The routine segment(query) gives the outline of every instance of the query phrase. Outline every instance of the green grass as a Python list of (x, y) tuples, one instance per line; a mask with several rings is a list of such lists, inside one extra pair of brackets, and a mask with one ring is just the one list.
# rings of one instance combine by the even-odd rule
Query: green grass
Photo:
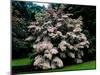
[(67, 71), (80, 70), (85, 70), (96, 69), (96, 61), (94, 59), (93, 61), (83, 62), (85, 63), (78, 64), (67, 66), (64, 67), (64, 68), (52, 70), (49, 70), (50, 72), (55, 71)]
[[(96, 61), (95, 60), (89, 61), (88, 62), (84, 62), (80, 64), (69, 65), (62, 68), (59, 68), (59, 69), (54, 69), (52, 70), (51, 68), (50, 70), (44, 70), (44, 71), (30, 71), (29, 72), (28, 71), (27, 72), (25, 71), (25, 72), (23, 72), (23, 73), (44, 73), (44, 72), (60, 72), (60, 71), (90, 70), (90, 69), (96, 69)], [(21, 68), (21, 66), (27, 66), (27, 65), (30, 65), (30, 59), (27, 58), (23, 58), (23, 59), (16, 59), (16, 60), (12, 60), (12, 67), (17, 67), (18, 68), (20, 66), (19, 70)], [(26, 68), (26, 69), (28, 69)], [(22, 73), (22, 72), (21, 73)]]
[(30, 59), (28, 58), (23, 58), (21, 59), (16, 59), (12, 60), (12, 66), (20, 66), (29, 65), (30, 63)]

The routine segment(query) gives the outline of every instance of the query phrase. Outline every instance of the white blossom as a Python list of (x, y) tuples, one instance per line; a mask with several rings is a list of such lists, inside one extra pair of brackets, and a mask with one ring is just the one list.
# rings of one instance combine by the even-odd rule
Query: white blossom
[(56, 57), (52, 60), (51, 66), (53, 69), (58, 67), (59, 68), (64, 66), (62, 60), (60, 58)]
[(57, 48), (53, 48), (50, 50), (51, 54), (57, 54), (58, 52)]
[(44, 55), (44, 57), (49, 59), (50, 61), (52, 59), (52, 55), (49, 50), (45, 50)]
[(65, 40), (62, 40), (59, 45), (58, 47), (62, 50), (60, 51), (66, 51), (66, 44), (67, 44)]

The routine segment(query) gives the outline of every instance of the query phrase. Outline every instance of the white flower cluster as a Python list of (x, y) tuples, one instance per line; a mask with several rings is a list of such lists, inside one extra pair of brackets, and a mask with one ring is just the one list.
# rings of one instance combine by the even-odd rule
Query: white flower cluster
[(49, 11), (49, 8), (45, 14), (48, 14), (44, 16), (42, 21), (40, 25), (39, 26), (39, 21), (37, 22), (31, 22), (31, 25), (28, 27), (30, 32), (32, 33), (32, 36), (30, 36), (24, 40), (29, 41), (33, 39), (32, 37), (36, 37), (35, 44), (34, 42), (33, 47), (35, 51), (36, 57), (32, 59), (34, 59), (33, 66), (35, 66), (36, 69), (50, 69), (59, 68), (64, 66), (64, 63), (63, 58), (66, 59), (67, 59), (68, 56), (69, 58), (73, 59), (73, 62), (80, 63), (82, 63), (83, 62), (82, 57), (84, 56), (84, 52), (83, 50), (87, 48), (89, 48), (89, 42), (86, 37), (81, 31), (82, 31), (82, 27), (83, 23), (82, 24), (82, 19), (81, 15), (78, 19), (73, 19), (69, 16), (73, 16), (73, 14), (68, 14), (67, 12), (67, 14), (62, 11), (63, 8), (59, 8), (59, 10), (53, 9), (51, 7)]

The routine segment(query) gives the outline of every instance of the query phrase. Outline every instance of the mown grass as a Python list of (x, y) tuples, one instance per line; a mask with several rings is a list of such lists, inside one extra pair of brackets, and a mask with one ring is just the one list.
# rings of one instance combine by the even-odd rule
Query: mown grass
[(11, 62), (12, 67), (15, 66), (20, 66), (29, 65), (30, 63), (30, 59), (28, 58), (24, 58), (20, 59), (16, 59), (12, 60), (12, 64)]
[[(30, 65), (30, 59), (26, 58), (22, 59), (17, 59), (12, 61), (12, 67), (16, 67), (17, 67), (19, 71), (17, 72), (17, 70), (14, 70), (18, 73), (19, 72), (20, 73), (38, 73), (51, 72), (55, 72), (68, 71), (82, 70), (87, 70), (96, 69), (96, 61), (94, 60), (86, 62), (84, 62), (80, 64), (75, 64), (66, 66), (62, 68), (57, 69), (53, 69), (41, 71), (32, 71), (34, 70), (29, 71), (25, 72), (27, 71), (23, 72), (25, 71), (21, 72), (21, 70), (20, 72), (21, 66), (25, 66)], [(25, 70), (28, 69), (27, 66)], [(15, 68), (11, 68), (13, 69)], [(20, 66), (20, 67), (19, 68), (19, 66)], [(29, 69), (30, 69), (30, 68), (29, 67)]]
[(86, 62), (79, 64), (77, 64), (66, 66), (64, 68), (52, 70), (48, 70), (52, 72), (53, 71), (67, 71), (80, 70), (85, 70), (96, 69), (96, 61), (94, 60)]

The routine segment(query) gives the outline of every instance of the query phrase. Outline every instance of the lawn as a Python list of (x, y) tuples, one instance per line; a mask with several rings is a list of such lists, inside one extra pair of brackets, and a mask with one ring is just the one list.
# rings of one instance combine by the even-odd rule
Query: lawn
[(12, 60), (12, 66), (23, 66), (21, 65), (25, 66), (23, 65), (29, 65), (30, 63), (30, 59), (28, 58), (24, 58), (20, 59), (16, 59)]
[(94, 60), (86, 62), (80, 64), (76, 64), (68, 66), (64, 66), (66, 67), (60, 69), (50, 70), (51, 71), (66, 71), (64, 70), (68, 71), (79, 70), (83, 70), (96, 69), (96, 61)]
[(69, 65), (62, 68), (51, 70), (39, 71), (35, 71), (31, 69), (32, 65), (31, 68), (29, 64), (30, 64), (30, 60), (28, 58), (25, 58), (21, 59), (17, 59), (12, 61), (12, 69), (13, 73), (38, 73), (42, 72), (40, 73), (45, 72), (53, 72), (64, 71), (68, 71), (81, 70), (85, 70), (96, 69), (96, 61), (94, 60), (86, 62), (79, 64)]

